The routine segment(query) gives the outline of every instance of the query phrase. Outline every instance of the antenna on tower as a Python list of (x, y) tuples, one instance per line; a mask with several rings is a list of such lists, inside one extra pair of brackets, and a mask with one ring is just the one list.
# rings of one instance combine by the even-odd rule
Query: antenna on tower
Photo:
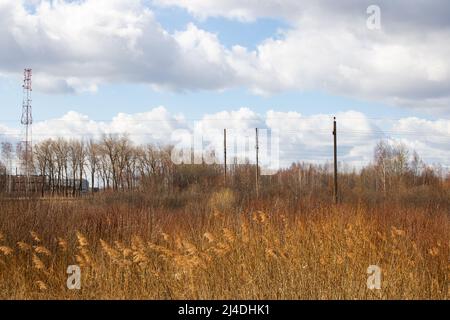
[(26, 192), (28, 193), (30, 179), (30, 174), (32, 154), (32, 125), (33, 121), (32, 116), (31, 94), (32, 90), (32, 69), (24, 69), (23, 96), (22, 115), (21, 119), (21, 123), (24, 127), (24, 139), (23, 143), (25, 148), (24, 153), (23, 159), (26, 179)]

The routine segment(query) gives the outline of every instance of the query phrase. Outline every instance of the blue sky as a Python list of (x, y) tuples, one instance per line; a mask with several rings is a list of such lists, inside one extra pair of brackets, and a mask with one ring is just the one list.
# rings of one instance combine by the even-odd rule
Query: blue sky
[[(234, 110), (244, 107), (248, 107), (259, 113), (264, 114), (269, 110), (284, 111), (297, 111), (306, 116), (319, 113), (332, 114), (340, 111), (357, 110), (365, 113), (368, 117), (379, 118), (397, 118), (415, 115), (430, 118), (434, 116), (421, 112), (414, 112), (405, 108), (398, 108), (375, 102), (311, 91), (307, 92), (287, 92), (266, 96), (255, 95), (244, 89), (233, 89), (222, 92), (210, 92), (204, 91), (179, 93), (171, 92), (156, 92), (146, 85), (132, 85), (104, 85), (95, 93), (83, 93), (74, 95), (62, 94), (47, 94), (39, 92), (33, 92), (33, 107), (34, 117), (36, 121), (60, 117), (70, 111), (76, 111), (86, 115), (95, 120), (108, 120), (114, 117), (118, 112), (135, 113), (144, 112), (159, 106), (163, 106), (173, 113), (183, 113), (187, 119), (199, 119), (205, 114), (215, 113), (225, 110)], [(1, 120), (12, 126), (20, 120), (22, 101), (22, 92), (21, 83), (3, 79), (0, 83), (1, 104), (5, 107), (2, 113)]]
[[(60, 117), (69, 111), (74, 110), (87, 115), (93, 119), (103, 120), (110, 119), (120, 112), (134, 113), (143, 112), (161, 105), (174, 113), (181, 112), (188, 118), (200, 118), (203, 114), (248, 107), (261, 114), (271, 109), (278, 111), (297, 111), (305, 115), (320, 113), (332, 114), (340, 111), (355, 110), (363, 112), (369, 117), (394, 118), (409, 116), (416, 116), (432, 119), (439, 117), (419, 108), (412, 109), (394, 106), (374, 100), (353, 98), (343, 95), (327, 93), (320, 90), (287, 90), (263, 96), (254, 94), (244, 87), (234, 88), (223, 91), (197, 90), (163, 91), (153, 90), (149, 85), (132, 83), (128, 84), (101, 84), (96, 92), (87, 92), (75, 94), (59, 93), (48, 94), (39, 90), (33, 92), (34, 117), (41, 120)], [(169, 33), (184, 30), (189, 23), (194, 23), (197, 27), (217, 35), (222, 45), (229, 48), (237, 44), (253, 51), (267, 38), (277, 39), (283, 36), (278, 32), (292, 28), (288, 22), (279, 18), (260, 18), (253, 21), (244, 22), (223, 17), (211, 17), (200, 19), (188, 13), (185, 9), (177, 7), (163, 7), (151, 5), (147, 2), (160, 25)], [(11, 123), (20, 118), (22, 93), (20, 77), (0, 77), (0, 91), (3, 108), (1, 120)], [(34, 67), (31, 65), (24, 63), (23, 67)], [(30, 12), (35, 11), (29, 8)]]
[[(382, 17), (380, 28), (374, 30), (368, 27), (367, 1), (342, 0), (339, 6), (327, 0), (244, 1), (230, 0), (151, 0), (102, 0), (58, 1), (4, 0), (0, 10), (0, 132), (18, 132), (22, 100), (22, 72), (24, 68), (33, 68), (33, 111), (37, 135), (68, 135), (71, 130), (88, 134), (108, 129), (133, 131), (141, 117), (163, 117), (165, 121), (176, 122), (175, 116), (181, 114), (192, 123), (208, 115), (233, 116), (245, 126), (253, 127), (255, 117), (263, 118), (274, 112), (281, 122), (271, 124), (282, 128), (285, 122), (291, 130), (314, 130), (318, 125), (326, 137), (308, 136), (301, 132), (294, 138), (293, 150), (313, 150), (329, 135), (328, 120), (333, 115), (339, 115), (343, 127), (373, 134), (370, 139), (351, 138), (348, 146), (341, 146), (349, 159), (370, 159), (376, 139), (374, 134), (381, 129), (396, 133), (399, 140), (427, 155), (429, 161), (445, 162), (450, 157), (446, 139), (450, 139), (450, 70), (449, 51), (450, 23), (442, 14), (447, 6), (442, 2), (426, 4), (419, 1), (413, 6), (405, 0), (393, 4), (386, 0), (380, 0)], [(139, 129), (142, 135), (166, 137), (178, 126), (164, 125)], [(305, 125), (291, 122), (302, 114)], [(130, 114), (130, 118), (116, 117), (122, 113)], [(324, 128), (317, 124), (324, 119)], [(230, 125), (225, 119), (221, 126)], [(357, 139), (360, 145), (351, 145)]]
[(162, 8), (157, 6), (151, 6), (153, 12), (160, 23), (167, 31), (172, 32), (184, 29), (188, 23), (193, 22), (201, 28), (213, 33), (217, 34), (222, 44), (228, 47), (236, 45), (244, 46), (251, 49), (255, 49), (261, 42), (270, 37), (278, 37), (278, 31), (289, 28), (289, 24), (282, 20), (271, 18), (263, 18), (250, 22), (243, 22), (227, 19), (220, 17), (209, 17), (205, 19), (199, 19), (189, 14), (186, 10), (175, 7), (166, 7)]
[[(206, 113), (211, 113), (243, 107), (249, 107), (263, 113), (270, 109), (274, 109), (282, 111), (297, 110), (307, 115), (312, 109), (307, 106), (312, 104), (316, 107), (320, 107), (321, 112), (333, 112), (337, 107), (329, 107), (330, 99), (340, 104), (339, 110), (343, 109), (346, 100), (336, 99), (323, 94), (290, 92), (264, 97), (252, 94), (244, 88), (228, 90), (224, 92), (209, 92), (204, 90), (177, 92), (152, 90), (149, 86), (137, 84), (124, 84), (120, 85), (104, 85), (95, 93), (83, 93), (74, 95), (62, 94), (47, 94), (37, 91), (33, 93), (34, 118), (42, 120), (60, 117), (69, 111), (75, 110), (89, 116), (93, 119), (103, 120), (110, 119), (120, 112), (136, 113), (143, 112), (158, 106), (162, 105), (172, 112), (183, 112), (187, 118), (200, 118)], [(161, 26), (170, 33), (185, 29), (188, 24), (193, 22), (199, 27), (217, 35), (223, 45), (229, 47), (240, 45), (253, 50), (267, 38), (278, 38), (278, 30), (290, 28), (288, 24), (280, 19), (266, 18), (251, 22), (232, 21), (221, 17), (212, 17), (205, 19), (197, 19), (181, 8), (173, 7), (163, 8), (148, 4)], [(14, 79), (0, 78), (0, 90), (3, 104), (9, 106), (2, 115), (2, 120), (13, 123), (20, 117), (22, 93), (20, 78)], [(34, 8), (30, 7), (31, 13)]]

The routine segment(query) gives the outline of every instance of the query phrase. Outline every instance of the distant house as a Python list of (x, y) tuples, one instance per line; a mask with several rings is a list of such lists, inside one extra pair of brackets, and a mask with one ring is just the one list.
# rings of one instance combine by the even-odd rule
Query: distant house
[[(80, 180), (78, 179), (72, 180), (74, 179), (69, 179), (68, 181), (67, 179), (67, 183), (66, 187), (70, 188), (68, 189), (73, 189), (73, 188), (75, 184), (75, 189), (77, 189), (78, 190), (80, 186)], [(81, 182), (81, 191), (82, 193), (86, 193), (89, 192), (89, 184), (88, 180), (84, 179), (82, 179)]]
[[(75, 188), (76, 191), (80, 191), (80, 179), (62, 179), (57, 186), (46, 176), (32, 175), (28, 177), (24, 175), (12, 175), (10, 176), (6, 176), (4, 189), (6, 193), (15, 194), (35, 193), (36, 194), (49, 193), (53, 191), (58, 190), (58, 192), (63, 192), (65, 191), (69, 193)], [(88, 180), (82, 178), (81, 183), (81, 193), (87, 193), (90, 191), (89, 184)]]
[(33, 175), (29, 177), (22, 175), (12, 175), (7, 177), (7, 192), (13, 194), (22, 194), (27, 192), (35, 193), (40, 193), (43, 189), (45, 193), (48, 189), (46, 177), (39, 176)]

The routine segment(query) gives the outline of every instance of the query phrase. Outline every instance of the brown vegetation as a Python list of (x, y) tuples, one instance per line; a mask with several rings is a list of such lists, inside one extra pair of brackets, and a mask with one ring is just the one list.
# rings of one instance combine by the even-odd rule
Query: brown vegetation
[[(105, 195), (97, 198), (65, 202), (59, 200), (2, 202), (0, 224), (0, 297), (4, 299), (17, 298), (54, 299), (58, 298), (117, 299), (342, 299), (448, 299), (449, 251), (449, 229), (448, 208), (407, 208), (394, 204), (374, 206), (345, 204), (339, 206), (317, 205), (312, 202), (302, 202), (294, 209), (281, 200), (261, 201), (251, 207), (227, 207), (227, 213), (209, 209), (212, 203), (204, 196), (177, 208), (153, 207), (137, 201), (130, 203), (123, 199), (114, 201)], [(66, 289), (67, 266), (80, 265), (82, 272), (82, 287), (80, 291)], [(382, 289), (371, 291), (366, 286), (368, 265), (378, 265), (382, 270)]]
[[(231, 167), (226, 189), (223, 185), (223, 174), (219, 166), (172, 166), (167, 158), (167, 150), (149, 146), (140, 150), (140, 158), (124, 152), (127, 147), (124, 141), (109, 149), (106, 141), (97, 157), (87, 151), (86, 163), (95, 162), (94, 176), (102, 178), (105, 189), (101, 192), (80, 198), (67, 198), (65, 194), (58, 194), (58, 180), (82, 174), (79, 164), (57, 160), (46, 167), (53, 175), (55, 197), (28, 199), (0, 198), (0, 299), (11, 299), (240, 299), (449, 299), (450, 194), (449, 179), (416, 160), (410, 162), (403, 151), (399, 152), (380, 145), (373, 164), (359, 172), (346, 171), (340, 174), (340, 205), (332, 205), (332, 177), (327, 166), (296, 164), (274, 176), (262, 177), (260, 199), (254, 197), (254, 166), (248, 165)], [(369, 290), (366, 285), (368, 265), (378, 265), (382, 271), (382, 290)], [(69, 290), (66, 285), (68, 265), (80, 265), (82, 274), (80, 290)], [(75, 148), (71, 158), (82, 153)]]

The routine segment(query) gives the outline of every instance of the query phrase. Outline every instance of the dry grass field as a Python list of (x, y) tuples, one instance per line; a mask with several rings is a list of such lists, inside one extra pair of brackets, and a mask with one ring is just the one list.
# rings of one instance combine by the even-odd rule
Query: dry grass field
[[(141, 305), (149, 318), (162, 311), (165, 319), (278, 318), (284, 312), (302, 315), (305, 306), (317, 314), (332, 310), (321, 304), (332, 299), (333, 315), (343, 314), (348, 304), (353, 314), (383, 316), (377, 308), (386, 301), (401, 300), (402, 315), (416, 312), (408, 300), (424, 300), (448, 305), (450, 295), (450, 0), (377, 0), (13, 0), (0, 0), (0, 303), (11, 305), (13, 316), (25, 309), (10, 302), (34, 304), (29, 310), (38, 315), (35, 306), (65, 304), (69, 313), (83, 304), (99, 304), (117, 316), (132, 299), (132, 313)], [(365, 309), (357, 313), (352, 300)]]
[[(369, 206), (364, 204), (342, 204), (337, 206), (306, 200), (293, 209), (275, 199), (244, 204), (235, 202), (233, 191), (225, 190), (190, 202), (181, 207), (169, 209), (162, 206), (148, 206), (135, 201), (102, 197), (80, 199), (76, 201), (2, 201), (0, 209), (0, 298), (5, 299), (448, 299), (450, 225), (448, 208), (437, 205), (416, 207), (387, 203)], [(367, 285), (367, 269), (369, 265), (378, 265), (382, 271), (382, 290), (368, 290)], [(68, 290), (66, 269), (70, 265), (79, 265), (81, 269), (81, 290)]]

